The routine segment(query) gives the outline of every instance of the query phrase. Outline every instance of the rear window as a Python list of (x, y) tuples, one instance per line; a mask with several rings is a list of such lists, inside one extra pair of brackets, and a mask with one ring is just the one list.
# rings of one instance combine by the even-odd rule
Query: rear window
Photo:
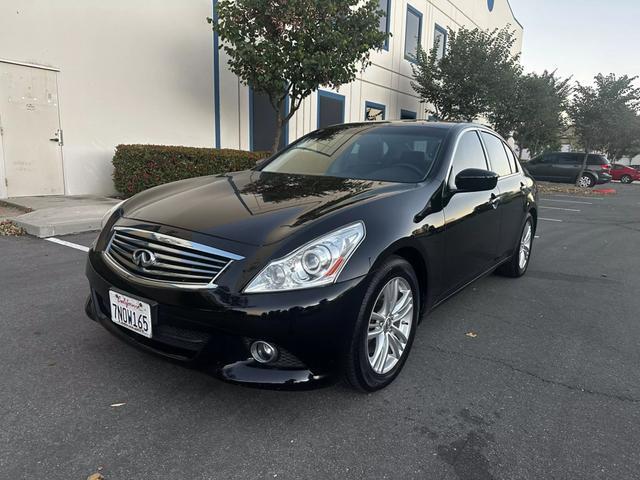
[(589, 155), (587, 160), (587, 164), (590, 165), (600, 165), (609, 164), (609, 161), (604, 156), (600, 155)]

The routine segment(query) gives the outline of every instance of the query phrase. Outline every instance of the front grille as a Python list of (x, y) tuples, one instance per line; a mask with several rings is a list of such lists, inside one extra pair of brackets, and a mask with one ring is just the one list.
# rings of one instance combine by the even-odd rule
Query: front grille
[(208, 246), (183, 239), (159, 233), (126, 227), (116, 227), (104, 255), (112, 265), (130, 275), (150, 283), (192, 288), (211, 287), (218, 275), (234, 260), (239, 260), (243, 257)]

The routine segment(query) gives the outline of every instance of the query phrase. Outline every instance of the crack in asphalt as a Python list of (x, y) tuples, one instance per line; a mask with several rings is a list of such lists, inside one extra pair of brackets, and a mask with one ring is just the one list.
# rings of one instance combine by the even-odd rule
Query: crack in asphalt
[(600, 396), (624, 402), (636, 403), (640, 403), (640, 399), (635, 398), (631, 396), (614, 394), (599, 391), (581, 387), (545, 378), (535, 373), (515, 366), (503, 360), (495, 358), (476, 355), (445, 349), (431, 345), (427, 345), (427, 347), (437, 352), (466, 357), (497, 364), (510, 369), (516, 372), (530, 376), (544, 383), (565, 388), (570, 390), (588, 394)]

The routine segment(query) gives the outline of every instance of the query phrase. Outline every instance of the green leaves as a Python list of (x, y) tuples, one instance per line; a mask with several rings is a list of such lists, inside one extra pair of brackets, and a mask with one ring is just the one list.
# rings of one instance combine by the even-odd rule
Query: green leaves
[(114, 171), (113, 175), (115, 188), (124, 196), (128, 197), (151, 187), (178, 180), (200, 176), (231, 172), (253, 168), (257, 162), (268, 155), (264, 152), (249, 152), (237, 150), (155, 145), (118, 145), (113, 160)]
[(594, 79), (594, 86), (589, 86), (577, 84), (575, 95), (569, 107), (568, 111), (573, 123), (573, 129), (578, 143), (587, 151), (595, 150), (604, 152), (613, 160), (626, 156), (632, 156), (640, 152), (640, 89), (634, 86), (637, 77), (598, 74)]
[(518, 55), (512, 55), (515, 38), (514, 34), (507, 28), (500, 30), (486, 31), (476, 28), (472, 30), (462, 28), (456, 31), (449, 29), (446, 55), (438, 61), (436, 46), (428, 53), (420, 49), (417, 56), (417, 61), (413, 68), (414, 80), (411, 85), (427, 106), (427, 111), (440, 119), (448, 121), (473, 121), (479, 117), (488, 115), (496, 103), (503, 102), (522, 70), (519, 63)]
[[(283, 126), (299, 107), (303, 99), (323, 85), (335, 88), (354, 80), (359, 70), (369, 65), (371, 49), (380, 49), (388, 35), (378, 30), (381, 13), (377, 0), (363, 2), (357, 0), (222, 0), (217, 5), (218, 23), (213, 26), (222, 39), (221, 47), (229, 57), (228, 66), (244, 83), (269, 96), (272, 105), (276, 111), (288, 94), (292, 103), (288, 116), (280, 119)], [(278, 142), (274, 140), (274, 150)]]
[(496, 130), (505, 136), (512, 134), (521, 152), (526, 148), (531, 156), (535, 156), (545, 151), (558, 149), (561, 135), (566, 129), (566, 119), (565, 110), (571, 90), (570, 79), (562, 79), (556, 76), (554, 72), (545, 71), (541, 74), (528, 74), (518, 78), (513, 93), (513, 97), (509, 103), (503, 106), (507, 113), (502, 114), (502, 106), (496, 109), (490, 117), (491, 121), (496, 125)]

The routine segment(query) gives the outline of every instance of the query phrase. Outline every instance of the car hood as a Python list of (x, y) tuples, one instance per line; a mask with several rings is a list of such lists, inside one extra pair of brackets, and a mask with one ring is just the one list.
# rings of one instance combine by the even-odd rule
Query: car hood
[(385, 196), (392, 195), (414, 188), (414, 184), (401, 184), (376, 181), (249, 171), (195, 178), (163, 185), (139, 194), (127, 201), (124, 207), (124, 217), (131, 219), (167, 225), (256, 246), (274, 243), (324, 216)]

